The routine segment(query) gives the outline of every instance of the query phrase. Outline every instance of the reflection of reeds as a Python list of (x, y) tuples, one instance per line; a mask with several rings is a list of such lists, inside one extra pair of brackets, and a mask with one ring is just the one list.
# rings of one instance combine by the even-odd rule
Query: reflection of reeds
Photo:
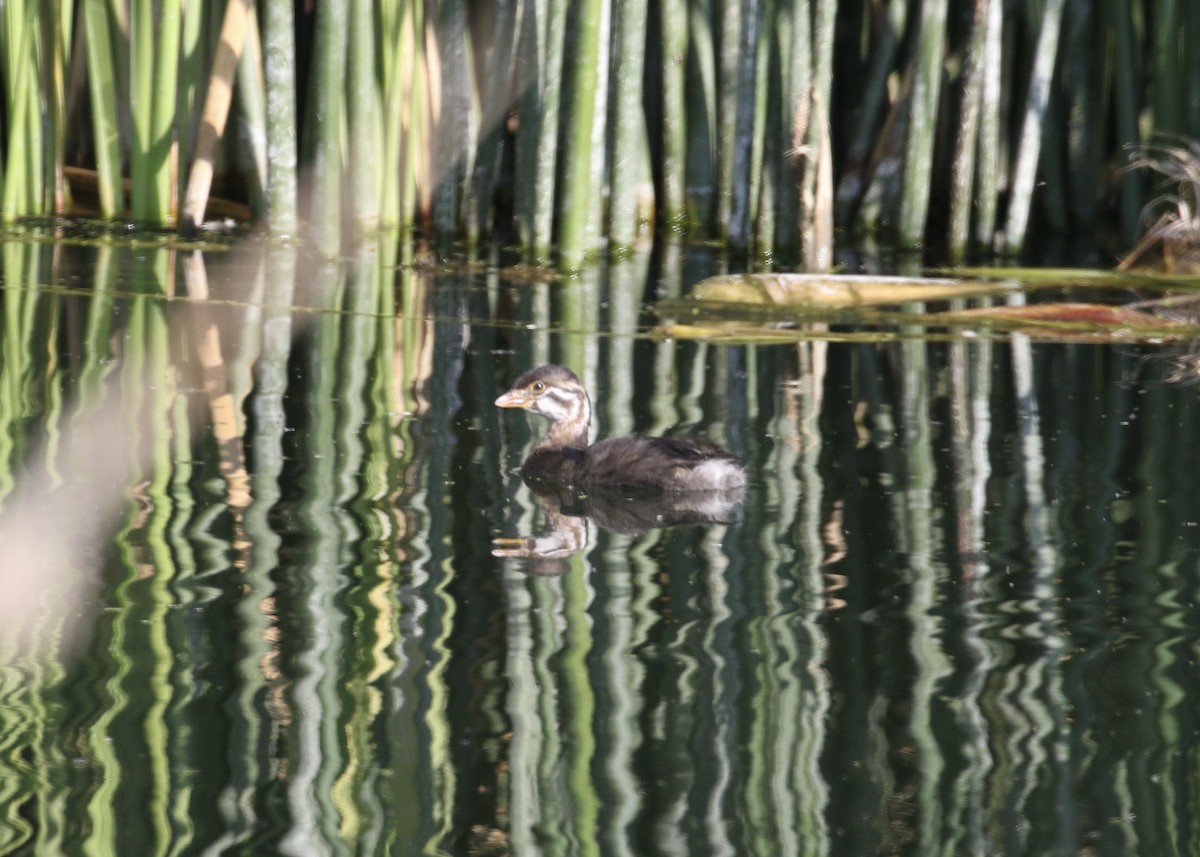
[[(1194, 692), (1195, 490), (1171, 474), (1193, 468), (1196, 397), (1165, 385), (1130, 385), (1128, 353), (1035, 344), (924, 343), (725, 348), (637, 341), (631, 305), (649, 269), (640, 258), (588, 283), (597, 303), (552, 306), (551, 287), (447, 282), (395, 264), (399, 247), (390, 242), (315, 273), (326, 285), (310, 314), (298, 309), (312, 266), (275, 245), (241, 269), (262, 303), (208, 301), (200, 320), (220, 324), (221, 357), (236, 399), (240, 366), (254, 359), (254, 385), (241, 408), (250, 505), (231, 507), (209, 430), (209, 400), (178, 368), (197, 343), (188, 300), (161, 298), (175, 272), (165, 253), (85, 252), (88, 297), (41, 288), (52, 253), (79, 260), (79, 249), (8, 245), (3, 361), (0, 365), (1, 583), (0, 803), (22, 809), (0, 820), (0, 850), (36, 853), (112, 852), (134, 837), (144, 850), (457, 851), (469, 840), (526, 851), (629, 853), (852, 854), (902, 851), (992, 853), (1177, 841), (1195, 826), (1187, 820), (1152, 821), (1186, 780)], [(544, 362), (556, 348), (588, 360), (606, 433), (695, 423), (731, 444), (753, 467), (743, 522), (630, 536), (605, 533), (557, 579), (525, 577), (487, 553), (507, 489), (499, 462), (516, 463), (489, 405), (507, 335), (517, 363)], [(84, 615), (54, 572), (67, 545), (84, 545), (62, 569), (103, 569), (102, 608)], [(568, 310), (591, 326), (603, 316), (621, 341), (572, 328), (566, 345), (546, 330)], [(43, 658), (15, 646), (10, 632), (19, 619), (43, 623)], [(94, 644), (66, 658), (52, 646), (76, 627)], [(101, 549), (106, 520), (121, 524), (108, 562)], [(8, 595), (13, 580), (30, 590), (20, 617)], [(683, 259), (668, 257), (667, 290), (678, 290)], [(140, 289), (113, 288), (121, 264)], [(80, 351), (54, 346), (77, 329)], [(1129, 699), (1155, 716), (1130, 717)]]
[[(0, 823), (0, 842), (33, 841), (37, 851), (111, 850), (118, 834), (163, 849), (183, 826), (218, 818), (226, 846), (247, 841), (261, 831), (263, 809), (253, 792), (283, 764), (293, 784), (286, 797), (298, 814), (340, 813), (347, 831), (378, 839), (382, 817), (364, 779), (373, 753), (368, 728), (379, 701), (373, 683), (394, 667), (401, 624), (422, 611), (431, 593), (408, 586), (407, 602), (393, 593), (407, 573), (389, 540), (418, 541), (388, 502), (403, 488), (418, 444), (399, 440), (398, 416), (423, 410), (415, 396), (430, 375), (428, 329), (419, 292), (405, 293), (401, 315), (394, 319), (395, 244), (378, 258), (364, 253), (352, 282), (336, 266), (324, 269), (323, 311), (305, 330), (293, 324), (293, 290), (314, 277), (290, 249), (245, 248), (229, 264), (269, 282), (245, 289), (257, 302), (239, 308), (210, 299), (203, 260), (188, 261), (189, 302), (173, 305), (163, 299), (177, 275), (172, 251), (141, 251), (137, 259), (102, 247), (94, 261), (95, 289), (80, 327), (80, 348), (58, 361), (58, 329), (77, 325), (70, 298), (42, 290), (45, 259), (76, 261), (91, 250), (12, 243), (5, 246), (4, 352), (0, 370), (0, 544), (0, 612), (2, 661), (44, 677), (0, 706), (4, 727), (0, 751), (28, 757), (47, 734), (45, 769), (76, 770), (68, 779), (0, 776), (0, 795), (39, 806), (39, 824), (20, 830)], [(78, 653), (73, 695), (94, 708), (71, 751), (82, 763), (56, 758), (61, 712), (45, 706), (60, 693), (68, 645), (88, 634), (96, 645)], [(284, 411), (295, 334), (304, 334), (315, 367), (308, 374), (299, 437), (287, 438), (298, 417)], [(179, 776), (196, 750), (234, 772), (214, 793), (199, 785), (179, 788)], [(379, 528), (364, 517), (350, 534), (333, 505), (355, 503), (368, 470), (373, 499), (380, 504)], [(359, 620), (347, 626), (333, 618), (347, 561), (362, 571), (364, 587), (355, 589)], [(119, 816), (122, 789), (138, 788), (146, 809), (126, 824)], [(52, 845), (48, 837), (82, 824), (89, 830), (73, 845)], [(419, 731), (429, 715), (402, 694), (388, 704), (409, 707)], [(250, 360), (256, 380), (249, 400), (237, 370)], [(291, 834), (305, 841), (339, 834), (298, 825)], [(237, 656), (217, 664), (203, 655), (233, 643)], [(195, 353), (202, 365), (193, 381), (179, 358)], [(135, 290), (111, 288), (120, 263)], [(352, 676), (335, 677), (334, 661), (360, 664)], [(395, 348), (393, 325), (408, 325), (404, 348)], [(362, 547), (357, 556), (340, 552), (348, 537)], [(192, 462), (211, 448), (215, 468)], [(410, 649), (407, 662), (427, 663), (428, 655)], [(210, 477), (224, 477), (225, 490), (211, 491)], [(90, 609), (100, 590), (109, 610)], [(403, 558), (420, 561), (419, 545)], [(221, 591), (238, 593), (226, 606)], [(299, 490), (284, 496), (286, 479)], [(328, 731), (341, 718), (345, 732)]]

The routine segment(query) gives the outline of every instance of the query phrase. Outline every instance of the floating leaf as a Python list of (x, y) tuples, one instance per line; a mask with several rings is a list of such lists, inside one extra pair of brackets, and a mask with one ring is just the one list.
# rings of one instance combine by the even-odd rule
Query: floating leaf
[(1048, 303), (1035, 305), (990, 307), (935, 314), (937, 318), (955, 321), (975, 321), (983, 319), (993, 322), (998, 321), (1059, 327), (1063, 326), (1097, 328), (1122, 328), (1147, 330), (1176, 329), (1183, 325), (1131, 308), (1099, 304), (1079, 303)]
[(942, 279), (852, 275), (802, 274), (748, 274), (711, 277), (698, 283), (690, 295), (696, 301), (739, 304), (787, 306), (806, 308), (848, 308), (918, 301), (945, 300), (1010, 292), (1013, 288), (1013, 283), (973, 282), (946, 278)]

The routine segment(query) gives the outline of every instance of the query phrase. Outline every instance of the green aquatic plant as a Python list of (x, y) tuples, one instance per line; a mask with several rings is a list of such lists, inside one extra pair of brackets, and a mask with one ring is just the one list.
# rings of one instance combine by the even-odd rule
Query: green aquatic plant
[[(1200, 55), (1200, 13), (1189, 4), (977, 0), (968, 16), (941, 0), (913, 9), (908, 0), (763, 0), (718, 4), (621, 0), (513, 0), (484, 4), (406, 0), (298, 5), (280, 0), (212, 4), (110, 0), (48, 3), (14, 0), (3, 8), (5, 127), (0, 139), (0, 215), (7, 219), (88, 211), (159, 227), (191, 224), (181, 209), (184, 187), (195, 187), (188, 207), (196, 220), (211, 190), (282, 236), (306, 235), (326, 256), (338, 256), (375, 231), (422, 232), (438, 242), (516, 240), (529, 260), (553, 260), (572, 270), (607, 247), (624, 250), (659, 225), (690, 239), (717, 240), (750, 263), (828, 269), (839, 243), (876, 239), (958, 260), (1002, 250), (1018, 255), (1045, 237), (1118, 235), (1119, 250), (1134, 243), (1148, 184), (1144, 171), (1120, 171), (1125, 147), (1141, 145), (1150, 133), (1200, 137), (1200, 108), (1190, 87)], [(231, 94), (221, 111), (205, 113), (220, 88)]]

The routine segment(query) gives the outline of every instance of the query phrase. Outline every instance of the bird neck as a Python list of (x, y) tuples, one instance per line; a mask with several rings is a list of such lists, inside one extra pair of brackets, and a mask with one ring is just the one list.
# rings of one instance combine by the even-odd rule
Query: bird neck
[(590, 403), (585, 397), (574, 401), (568, 411), (562, 416), (552, 422), (545, 436), (537, 446), (542, 449), (560, 449), (566, 447), (586, 448), (588, 444), (588, 435), (590, 423)]

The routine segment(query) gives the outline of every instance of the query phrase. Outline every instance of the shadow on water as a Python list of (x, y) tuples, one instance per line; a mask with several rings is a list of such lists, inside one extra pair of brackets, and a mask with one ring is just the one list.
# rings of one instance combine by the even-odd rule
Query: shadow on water
[[(507, 280), (496, 268), (430, 275), (373, 248), (340, 265), (313, 265), (289, 251), (248, 245), (223, 255), (6, 243), (0, 361), (0, 609), (5, 628), (0, 686), (0, 853), (397, 853), (559, 854), (1182, 853), (1197, 836), (1197, 749), (1197, 390), (1167, 381), (1177, 365), (1165, 348), (1033, 343), (1024, 337), (723, 347), (648, 339), (643, 304), (717, 271), (703, 255), (639, 256), (565, 286)], [(752, 482), (734, 507), (698, 521), (666, 503), (624, 520), (602, 496), (535, 496), (516, 474), (541, 427), (491, 405), (521, 370), (553, 360), (574, 366), (595, 396), (600, 436), (678, 431), (721, 441), (746, 461)]]

